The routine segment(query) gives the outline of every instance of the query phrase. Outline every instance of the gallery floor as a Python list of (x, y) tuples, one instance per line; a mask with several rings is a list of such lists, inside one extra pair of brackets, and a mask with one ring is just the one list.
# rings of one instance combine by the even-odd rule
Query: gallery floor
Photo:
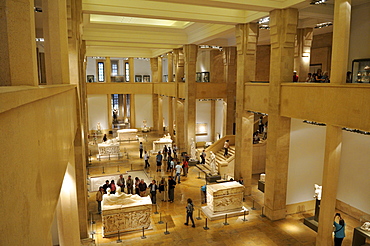
[[(288, 215), (286, 219), (273, 222), (266, 218), (261, 216), (261, 209), (263, 202), (263, 193), (257, 190), (258, 175), (253, 175), (253, 183), (252, 196), (246, 197), (244, 205), (251, 212), (246, 217), (249, 221), (242, 221), (243, 216), (239, 217), (228, 218), (229, 225), (223, 225), (224, 220), (208, 221), (209, 230), (204, 230), (205, 219), (201, 214), (201, 220), (195, 220), (196, 227), (184, 226), (186, 199), (191, 197), (196, 207), (194, 217), (198, 216), (198, 210), (202, 205), (200, 187), (205, 184), (204, 175), (195, 167), (190, 167), (188, 177), (181, 177), (181, 183), (176, 186), (174, 203), (162, 202), (161, 194), (157, 194), (157, 209), (154, 204), (151, 229), (145, 231), (146, 239), (141, 239), (142, 231), (120, 235), (121, 243), (117, 243), (118, 237), (102, 238), (101, 217), (97, 212), (97, 204), (95, 200), (95, 191), (89, 192), (89, 204), (90, 220), (95, 222), (89, 224), (91, 231), (96, 232), (93, 236), (97, 245), (214, 245), (251, 245), (286, 246), (315, 245), (316, 233), (303, 224), (303, 218), (313, 216), (313, 210), (298, 214)], [(132, 170), (143, 170), (144, 160), (139, 158), (139, 142), (121, 143), (121, 151), (129, 154), (120, 159), (115, 158), (98, 160), (94, 157), (97, 153), (97, 145), (89, 145), (92, 156), (88, 171), (89, 177), (106, 176), (116, 175), (116, 181), (120, 173)], [(342, 246), (351, 246), (353, 228), (359, 226), (361, 222), (343, 214), (347, 224), (346, 231), (346, 236)], [(151, 156), (150, 161), (151, 167), (146, 171), (149, 178), (158, 180), (163, 176), (167, 177), (169, 173), (163, 172), (156, 172), (155, 161), (155, 156)], [(148, 150), (152, 149), (152, 141), (159, 137), (154, 132), (147, 134), (147, 140), (143, 140), (144, 148)], [(170, 234), (165, 235), (166, 223)], [(161, 219), (165, 224), (157, 224)], [(161, 214), (154, 214), (156, 210)], [(251, 210), (252, 206), (257, 210)]]

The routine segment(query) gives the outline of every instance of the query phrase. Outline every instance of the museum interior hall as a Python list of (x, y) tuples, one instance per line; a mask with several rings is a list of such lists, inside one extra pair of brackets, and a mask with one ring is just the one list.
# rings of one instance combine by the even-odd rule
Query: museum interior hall
[(0, 4), (1, 41), (0, 52), (0, 128), (4, 138), (1, 142), (0, 215), (1, 245), (53, 246), (134, 245), (173, 245), (350, 246), (370, 245), (370, 28), (370, 0), (161, 0), (3, 0)]

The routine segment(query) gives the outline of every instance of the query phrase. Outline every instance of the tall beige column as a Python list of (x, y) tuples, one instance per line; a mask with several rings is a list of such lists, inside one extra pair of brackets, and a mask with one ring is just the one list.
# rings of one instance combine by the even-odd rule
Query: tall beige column
[(184, 75), (184, 56), (183, 49), (181, 48), (177, 49), (175, 49), (173, 50), (174, 54), (175, 74), (175, 82), (181, 82)]
[(196, 84), (195, 79), (196, 69), (197, 49), (198, 49), (197, 45), (191, 44), (188, 45), (184, 45), (185, 74), (185, 96), (186, 94), (184, 111), (185, 113), (185, 123), (184, 121), (186, 127), (185, 132), (186, 149), (189, 154), (190, 152), (190, 148), (192, 141), (196, 141), (195, 137), (196, 119)]
[(216, 110), (216, 102), (215, 100), (211, 100), (211, 124), (210, 129), (211, 127), (210, 136), (211, 141), (216, 141), (215, 132), (215, 126)]
[(57, 1), (53, 0), (42, 0), (43, 15), (43, 33), (45, 42), (44, 42), (46, 77), (47, 84), (69, 84), (69, 66), (68, 45), (67, 22), (67, 7), (66, 0)]
[(158, 121), (157, 125), (158, 123), (157, 129), (158, 127), (158, 132), (159, 136), (163, 136), (164, 131), (163, 130), (163, 96), (159, 95), (158, 98)]
[(157, 94), (152, 94), (152, 98), (153, 116), (153, 127), (155, 131), (158, 131), (158, 127), (159, 115), (159, 95)]
[(280, 117), (280, 94), (282, 82), (290, 82), (292, 79), (292, 74), (294, 63), (294, 50), (295, 36), (297, 27), (298, 15), (297, 9), (278, 9), (270, 12), (271, 57), (270, 68), (269, 99), (269, 134), (266, 152), (266, 164), (265, 203), (265, 215), (272, 220), (276, 220), (285, 218), (286, 210), (286, 198), (290, 134), (290, 118)]
[(330, 83), (339, 84), (345, 83), (346, 79), (346, 74), (348, 67), (349, 42), (350, 36), (350, 29), (351, 7), (351, 0), (335, 0), (334, 9), (334, 19), (333, 32), (332, 53), (331, 64)]
[(318, 232), (316, 239), (316, 246), (323, 246), (332, 245), (333, 218), (335, 213), (335, 209), (337, 192), (339, 176), (342, 140), (342, 131), (341, 127), (326, 125), (326, 141), (325, 145), (324, 166), (323, 174), (322, 191), (322, 197), (320, 206), (320, 210)]
[(173, 78), (173, 53), (171, 52), (170, 51), (167, 55), (167, 62), (168, 60), (167, 68), (168, 74), (167, 72), (168, 76), (168, 82), (172, 82), (174, 81)]
[(237, 53), (237, 66), (236, 99), (236, 118), (235, 155), (235, 160), (234, 177), (236, 180), (243, 176), (245, 187), (245, 194), (248, 195), (251, 193), (252, 165), (253, 149), (253, 114), (244, 110), (244, 104), (245, 84), (246, 82), (255, 80), (256, 56), (258, 33), (258, 26), (254, 23), (250, 23), (246, 24), (238, 24), (236, 27)]
[(237, 66), (236, 57), (237, 51), (236, 47), (223, 47), (223, 52), (224, 74), (224, 80), (226, 84), (227, 88), (226, 102), (227, 104), (226, 119), (226, 130), (225, 135), (233, 135), (233, 128), (235, 120), (235, 107), (236, 85), (236, 70)]
[(313, 36), (313, 28), (298, 28), (297, 31), (297, 43), (295, 48), (294, 69), (299, 77), (299, 81), (304, 83), (306, 79), (309, 71), (310, 61), (310, 55)]
[(128, 59), (129, 65), (129, 81), (130, 83), (134, 83), (135, 81), (135, 72), (134, 59), (135, 58), (131, 57)]
[(173, 129), (174, 131), (173, 124), (174, 117), (173, 112), (173, 97), (168, 97), (168, 106), (169, 104), (168, 111), (169, 109), (168, 116), (169, 116), (168, 119), (168, 130), (171, 136), (172, 139), (173, 137)]
[(157, 82), (155, 83), (159, 82), (158, 73), (158, 58), (150, 58), (150, 62), (152, 75), (152, 82)]
[(34, 9), (34, 0), (28, 0), (15, 1), (11, 0), (5, 0), (0, 2), (0, 26), (2, 27), (0, 31), (0, 71), (1, 77), (0, 82), (0, 86), (11, 86), (24, 85), (35, 86), (38, 84), (37, 61), (36, 53)]
[(136, 128), (136, 118), (135, 101), (135, 94), (130, 94), (130, 128)]
[(177, 99), (176, 102), (176, 144), (179, 150), (178, 151), (178, 156), (182, 152), (186, 150), (185, 147), (185, 133), (184, 114), (184, 104), (185, 104), (183, 99)]
[(105, 81), (106, 83), (110, 83), (111, 81), (111, 61), (110, 57), (106, 57), (105, 64)]
[(163, 57), (160, 56), (156, 59), (158, 59), (158, 81), (156, 82), (163, 82)]

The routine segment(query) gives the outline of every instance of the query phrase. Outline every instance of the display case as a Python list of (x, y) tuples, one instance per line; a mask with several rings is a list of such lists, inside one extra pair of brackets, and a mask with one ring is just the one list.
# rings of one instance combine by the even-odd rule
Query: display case
[(370, 58), (366, 59), (359, 59), (353, 60), (352, 65), (352, 83), (370, 83)]

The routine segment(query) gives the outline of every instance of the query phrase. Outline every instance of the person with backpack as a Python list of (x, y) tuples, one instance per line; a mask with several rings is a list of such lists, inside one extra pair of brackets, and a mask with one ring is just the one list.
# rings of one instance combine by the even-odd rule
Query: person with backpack
[[(341, 213), (336, 213), (336, 215), (334, 217), (334, 228), (335, 226), (334, 233), (334, 246), (341, 246), (344, 238), (345, 236), (345, 223), (340, 214)], [(335, 220), (337, 216), (339, 218), (339, 222), (338, 224)]]
[(187, 214), (186, 219), (186, 223), (184, 223), (184, 225), (188, 226), (189, 218), (190, 218), (192, 222), (192, 227), (195, 227), (195, 225), (193, 217), (194, 206), (191, 199), (189, 197), (187, 200), (188, 203), (186, 207), (186, 212)]

